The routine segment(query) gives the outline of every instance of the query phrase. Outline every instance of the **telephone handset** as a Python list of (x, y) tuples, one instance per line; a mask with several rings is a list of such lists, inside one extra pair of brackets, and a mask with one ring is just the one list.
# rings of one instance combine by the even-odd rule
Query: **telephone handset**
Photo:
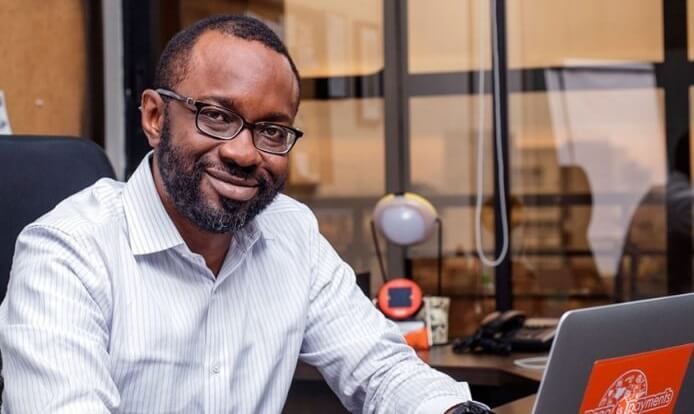
[(453, 344), (453, 352), (462, 353), (468, 351), (475, 353), (490, 353), (506, 355), (513, 351), (542, 352), (550, 349), (556, 327), (556, 320), (551, 319), (527, 319), (524, 313), (516, 310), (510, 310), (501, 312), (497, 311), (490, 314), (483, 319), (477, 332), (471, 337), (455, 340)]
[(501, 337), (520, 329), (523, 325), (526, 319), (525, 314), (516, 310), (502, 311), (494, 311), (483, 319), (480, 325), (480, 329), (485, 331), (488, 336)]

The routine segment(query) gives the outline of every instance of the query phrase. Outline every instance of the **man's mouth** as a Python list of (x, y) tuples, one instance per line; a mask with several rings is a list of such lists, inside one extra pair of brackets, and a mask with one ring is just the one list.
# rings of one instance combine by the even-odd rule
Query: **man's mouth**
[(224, 197), (232, 200), (241, 201), (247, 201), (253, 198), (258, 192), (259, 185), (257, 179), (246, 179), (232, 175), (226, 172), (211, 168), (205, 170), (210, 183), (214, 190)]

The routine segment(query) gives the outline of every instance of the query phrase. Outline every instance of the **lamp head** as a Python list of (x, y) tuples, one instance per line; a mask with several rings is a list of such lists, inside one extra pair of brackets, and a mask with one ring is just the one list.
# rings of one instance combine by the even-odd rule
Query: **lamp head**
[(401, 246), (408, 246), (420, 243), (428, 239), (434, 230), (437, 217), (437, 213), (433, 205), (423, 197), (413, 193), (406, 192), (398, 194), (389, 194), (380, 199), (374, 210), (374, 221), (378, 229), (388, 241)]

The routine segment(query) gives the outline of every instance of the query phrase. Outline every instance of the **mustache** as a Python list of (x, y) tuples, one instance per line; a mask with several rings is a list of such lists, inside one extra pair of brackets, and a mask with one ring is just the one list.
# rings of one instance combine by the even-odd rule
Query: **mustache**
[(207, 169), (211, 168), (226, 172), (231, 175), (244, 179), (253, 178), (258, 184), (262, 188), (266, 187), (271, 180), (263, 174), (259, 172), (259, 169), (255, 166), (243, 167), (233, 162), (219, 163), (212, 162), (203, 158), (198, 161), (195, 170), (200, 174)]

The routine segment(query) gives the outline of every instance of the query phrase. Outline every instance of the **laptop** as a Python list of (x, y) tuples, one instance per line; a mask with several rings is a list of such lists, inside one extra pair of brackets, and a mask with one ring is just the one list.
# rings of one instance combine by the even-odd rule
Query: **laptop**
[(692, 352), (694, 341), (694, 293), (686, 294), (570, 311), (562, 316), (533, 408), (533, 414), (617, 414), (659, 413), (694, 414), (694, 356)]

